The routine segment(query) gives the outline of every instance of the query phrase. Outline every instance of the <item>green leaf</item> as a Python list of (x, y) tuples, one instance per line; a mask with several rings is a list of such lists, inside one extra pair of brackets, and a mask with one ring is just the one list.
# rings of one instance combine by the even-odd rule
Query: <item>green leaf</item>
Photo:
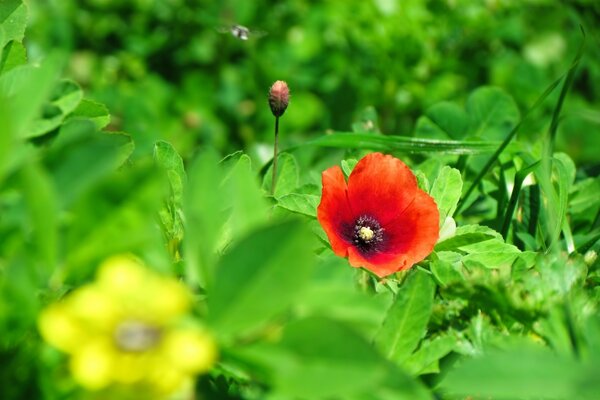
[(0, 32), (4, 33), (0, 37), (0, 49), (2, 49), (8, 42), (12, 40), (20, 42), (23, 39), (27, 23), (27, 9), (21, 0), (4, 0), (0, 2)]
[(470, 137), (477, 138), (484, 138), (490, 140), (503, 140), (516, 125), (519, 121), (520, 114), (517, 106), (512, 97), (507, 94), (499, 88), (491, 87), (483, 87), (474, 91), (467, 100), (465, 108), (470, 120)]
[(513, 188), (510, 199), (507, 206), (505, 211), (504, 220), (501, 230), (501, 235), (507, 239), (509, 227), (515, 210), (517, 205), (518, 199), (521, 192), (522, 186), (527, 176), (537, 168), (540, 162), (541, 161), (537, 161), (521, 169), (516, 173)]
[(375, 338), (375, 344), (385, 356), (401, 364), (408, 358), (426, 332), (427, 325), (432, 311), (435, 285), (430, 276), (419, 268), (412, 272), (401, 286), (382, 326)]
[(420, 170), (415, 170), (417, 171), (414, 171), (416, 179), (417, 179), (417, 184), (420, 189), (428, 193), (430, 192), (430, 186), (429, 181), (426, 174)]
[(82, 99), (78, 105), (68, 117), (67, 120), (74, 118), (83, 118), (91, 120), (96, 126), (99, 130), (105, 127), (109, 124), (110, 120), (110, 113), (105, 105), (88, 99)]
[(83, 92), (80, 86), (72, 81), (66, 80), (62, 80), (54, 90), (51, 102), (44, 107), (44, 115), (40, 118), (33, 121), (28, 133), (26, 137), (34, 137), (41, 136), (59, 127), (70, 113), (75, 110), (83, 97)]
[(147, 168), (139, 171), (131, 170), (126, 174), (115, 170), (83, 195), (81, 200), (73, 204), (71, 211), (79, 217), (69, 225), (66, 239), (68, 243), (66, 260), (67, 274), (76, 282), (89, 273), (89, 268), (108, 256), (124, 252), (133, 252), (140, 254), (149, 251), (154, 251), (161, 255), (164, 250), (164, 237), (154, 218), (148, 218), (155, 215), (165, 194), (164, 189), (165, 182), (157, 178), (158, 170)]
[(49, 168), (54, 178), (57, 192), (61, 194), (60, 198), (62, 207), (66, 207), (74, 201), (86, 190), (94, 185), (97, 181), (115, 170), (125, 162), (133, 151), (134, 147), (131, 137), (121, 133), (99, 133), (90, 121), (72, 121), (62, 127), (57, 139), (52, 144), (48, 158)]
[(459, 246), (457, 249), (467, 253), (462, 259), (463, 263), (468, 266), (472, 263), (480, 264), (488, 268), (498, 268), (509, 267), (519, 255), (520, 253), (519, 249), (512, 245), (504, 243), (504, 241), (500, 239), (492, 239), (490, 240)]
[(207, 287), (213, 278), (217, 243), (222, 234), (223, 227), (227, 218), (225, 196), (221, 188), (224, 174), (219, 165), (219, 158), (214, 150), (202, 150), (192, 163), (188, 177), (188, 183), (185, 188), (184, 201), (185, 226), (186, 230), (184, 241), (184, 254), (186, 262), (186, 277), (190, 283)]
[(434, 105), (427, 110), (425, 115), (418, 119), (414, 136), (419, 138), (442, 139), (450, 139), (461, 140), (466, 136), (469, 123), (468, 116), (462, 108), (453, 103), (447, 102), (441, 102)]
[(175, 201), (180, 201), (183, 191), (183, 187), (184, 183), (187, 179), (182, 158), (173, 147), (170, 143), (163, 141), (158, 141), (154, 147), (154, 157), (158, 164), (167, 171), (173, 194)]
[(597, 202), (600, 197), (600, 177), (596, 177), (594, 178), (587, 178), (575, 184), (572, 189), (569, 201), (569, 211), (572, 213), (585, 213), (588, 209), (597, 207)]
[(443, 167), (435, 181), (433, 183), (430, 193), (437, 205), (440, 213), (439, 225), (441, 228), (447, 217), (452, 217), (453, 215), (461, 195), (462, 185), (462, 180), (460, 172), (456, 169), (447, 166)]
[(447, 392), (458, 395), (472, 395), (485, 398), (514, 399), (541, 398), (546, 399), (590, 399), (595, 397), (582, 397), (578, 384), (585, 375), (582, 370), (573, 360), (563, 357), (558, 357), (551, 349), (527, 344), (506, 352), (492, 351), (482, 357), (465, 360), (447, 373), (442, 383), (442, 388)]
[(26, 50), (23, 44), (19, 42), (12, 41), (7, 44), (2, 51), (0, 58), (0, 73), (10, 70), (18, 66), (27, 64), (27, 59)]
[[(500, 146), (500, 142), (488, 141), (463, 141), (441, 140), (414, 138), (402, 136), (363, 134), (339, 132), (334, 132), (306, 142), (301, 145), (287, 149), (288, 151), (307, 146), (314, 146), (340, 148), (355, 149), (366, 149), (389, 152), (420, 153), (468, 154), (482, 154), (494, 152)], [(513, 144), (510, 149), (514, 151), (519, 150), (519, 145)]]
[(223, 256), (218, 265), (214, 282), (209, 288), (209, 295), (208, 299), (209, 313), (208, 321), (224, 340), (233, 336), (242, 335), (258, 329), (271, 319), (287, 309), (298, 295), (311, 275), (314, 258), (311, 251), (312, 237), (302, 224), (293, 221), (271, 226), (251, 232), (247, 237), (237, 243)]
[[(278, 156), (278, 168), (276, 184), (276, 189), (273, 197), (277, 198), (291, 193), (298, 187), (299, 181), (299, 175), (297, 162), (294, 156), (288, 153), (280, 153)], [(272, 165), (271, 165), (264, 176), (262, 186), (267, 193), (271, 193), (272, 173)]]
[(277, 205), (280, 207), (290, 211), (304, 215), (315, 218), (316, 216), (316, 210), (318, 205), (320, 201), (320, 196), (316, 195), (292, 193), (291, 194), (285, 195), (279, 198)]
[(15, 123), (15, 130), (22, 137), (28, 137), (32, 136), (32, 132), (23, 128), (30, 126), (34, 117), (36, 117), (43, 104), (49, 97), (59, 70), (59, 66), (56, 60), (49, 59), (37, 68), (30, 65), (25, 65), (14, 68), (0, 75), (0, 93), (10, 99), (8, 105), (12, 118)]
[(57, 261), (59, 239), (58, 224), (58, 203), (57, 196), (50, 177), (44, 170), (34, 163), (26, 165), (28, 166), (22, 170), (22, 178), (23, 190), (29, 214), (29, 224), (32, 229), (32, 244), (39, 257), (40, 267), (43, 271), (46, 279), (49, 277)]
[(290, 356), (285, 362), (277, 366), (275, 386), (279, 392), (294, 398), (314, 399), (349, 398), (356, 394), (378, 388), (386, 375), (387, 369), (386, 363), (366, 340), (344, 325), (335, 321), (318, 317), (312, 317), (289, 324), (284, 331), (280, 345)]
[(454, 250), (459, 249), (463, 246), (471, 244), (489, 240), (495, 238), (486, 233), (476, 232), (459, 233), (457, 228), (457, 233), (453, 236), (443, 241), (436, 244), (435, 249), (437, 251), (450, 251)]
[(437, 282), (442, 286), (446, 286), (450, 284), (464, 280), (463, 275), (455, 264), (449, 262), (442, 259), (436, 259), (431, 262), (430, 267), (432, 273)]
[(226, 226), (229, 230), (228, 233), (232, 239), (237, 239), (256, 227), (265, 223), (268, 218), (268, 207), (264, 196), (260, 189), (258, 180), (251, 168), (251, 161), (248, 155), (243, 154), (232, 168), (223, 183), (226, 197), (223, 204), (231, 204), (231, 210), (230, 218)]
[(342, 160), (341, 163), (341, 167), (346, 177), (349, 177), (352, 171), (358, 162), (358, 160), (354, 159), (350, 159), (346, 160)]
[(456, 336), (449, 334), (436, 337), (433, 339), (428, 339), (423, 342), (418, 350), (406, 361), (405, 366), (406, 370), (413, 375), (418, 375), (427, 370), (428, 374), (432, 370), (428, 368), (433, 364), (437, 365), (439, 360), (454, 350), (458, 338)]

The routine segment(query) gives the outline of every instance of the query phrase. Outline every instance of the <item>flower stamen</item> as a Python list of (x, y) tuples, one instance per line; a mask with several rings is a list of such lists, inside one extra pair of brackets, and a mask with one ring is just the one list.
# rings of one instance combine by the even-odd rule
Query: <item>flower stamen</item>
[(157, 345), (161, 337), (161, 329), (143, 322), (128, 320), (118, 324), (114, 332), (114, 339), (117, 347), (123, 351), (132, 352), (142, 352), (150, 349)]
[(365, 252), (369, 252), (376, 249), (376, 247), (383, 239), (384, 228), (382, 228), (377, 220), (369, 216), (361, 216), (356, 221), (354, 231), (353, 241), (359, 248)]
[(373, 239), (374, 235), (374, 234), (373, 230), (369, 227), (365, 227), (364, 226), (360, 228), (358, 234), (360, 238), (367, 242)]

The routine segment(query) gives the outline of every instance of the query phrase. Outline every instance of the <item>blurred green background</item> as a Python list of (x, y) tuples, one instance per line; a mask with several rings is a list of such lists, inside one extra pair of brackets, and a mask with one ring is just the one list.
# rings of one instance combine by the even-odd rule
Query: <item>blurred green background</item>
[[(594, 0), (493, 0), (477, 1), (455, 0), (284, 1), (122, 0), (29, 0), (30, 16), (26, 44), (32, 61), (58, 50), (68, 50), (67, 76), (82, 84), (88, 97), (106, 104), (112, 115), (111, 130), (124, 130), (133, 136), (137, 154), (148, 154), (157, 139), (168, 140), (186, 160), (200, 144), (212, 144), (224, 154), (242, 148), (262, 162), (269, 160), (273, 120), (266, 102), (267, 89), (276, 79), (287, 80), (292, 92), (292, 102), (282, 121), (282, 140), (284, 147), (328, 130), (348, 131), (366, 107), (374, 106), (379, 118), (379, 129), (386, 134), (412, 135), (418, 117), (435, 103), (446, 100), (461, 103), (474, 88), (483, 85), (499, 86), (515, 98), (523, 114), (547, 86), (567, 69), (582, 40), (581, 25), (587, 34), (587, 48), (571, 94), (566, 101), (559, 133), (559, 149), (568, 152), (578, 164), (597, 163), (600, 144), (600, 53), (599, 49), (600, 3)], [(534, 140), (547, 130), (555, 102), (550, 99), (520, 133)], [(234, 22), (268, 34), (243, 41), (220, 31)]]

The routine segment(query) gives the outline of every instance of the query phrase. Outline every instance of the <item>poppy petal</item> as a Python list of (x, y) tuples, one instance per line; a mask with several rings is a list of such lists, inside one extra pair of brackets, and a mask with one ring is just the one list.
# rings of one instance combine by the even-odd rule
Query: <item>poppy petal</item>
[(380, 153), (371, 153), (360, 160), (355, 167), (348, 180), (348, 196), (351, 208), (358, 213), (376, 218), (381, 225), (386, 224), (399, 216), (414, 199), (417, 188), (416, 178), (410, 169), (401, 161), (394, 157)]
[(403, 255), (384, 253), (376, 253), (367, 256), (362, 253), (355, 247), (348, 248), (348, 260), (351, 266), (356, 267), (363, 267), (374, 273), (380, 277), (384, 277), (398, 271), (410, 268), (413, 264), (407, 265)]
[(414, 200), (402, 214), (384, 227), (386, 236), (385, 245), (377, 252), (365, 255), (353, 247), (349, 251), (349, 261), (352, 266), (359, 267), (364, 267), (382, 277), (398, 271), (408, 269), (431, 253), (439, 237), (439, 211), (434, 201), (428, 194), (421, 190), (417, 190)]
[(407, 209), (395, 220), (385, 226), (387, 237), (385, 252), (402, 254), (406, 260), (409, 267), (427, 257), (432, 251), (439, 237), (439, 212), (436, 204), (432, 197), (421, 190), (417, 190), (415, 199)]
[(353, 223), (354, 219), (348, 199), (347, 192), (347, 185), (342, 170), (338, 165), (325, 170), (322, 174), (322, 194), (321, 201), (317, 209), (317, 218), (327, 235), (333, 250), (335, 254), (342, 257), (346, 257), (348, 253), (348, 248), (351, 244), (351, 238), (348, 238), (345, 232), (352, 232), (353, 226), (348, 225)]

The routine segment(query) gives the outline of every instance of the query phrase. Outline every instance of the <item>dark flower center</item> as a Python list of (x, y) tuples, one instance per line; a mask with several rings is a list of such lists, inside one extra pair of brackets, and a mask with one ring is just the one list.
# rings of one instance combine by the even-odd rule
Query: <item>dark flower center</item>
[(121, 350), (127, 352), (142, 352), (150, 349), (157, 345), (161, 337), (161, 330), (157, 327), (138, 321), (129, 320), (119, 323), (114, 332), (114, 337), (117, 347)]
[(382, 228), (377, 220), (369, 216), (363, 215), (356, 220), (353, 233), (353, 242), (362, 252), (370, 252), (377, 249), (378, 245), (383, 241), (384, 228)]

